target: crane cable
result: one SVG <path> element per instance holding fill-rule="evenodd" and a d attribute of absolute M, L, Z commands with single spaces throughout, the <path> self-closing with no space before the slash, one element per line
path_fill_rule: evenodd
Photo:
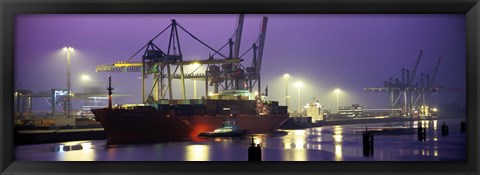
<path fill-rule="evenodd" d="M 227 57 L 220 53 L 216 50 L 211 47 L 199 39 L 189 32 L 179 24 L 177 22 L 177 26 L 178 26 L 186 33 L 191 36 L 191 37 L 199 42 L 210 49 L 211 50 L 218 54 L 224 58 L 228 58 Z"/>
<path fill-rule="evenodd" d="M 139 53 L 146 47 L 148 46 L 148 43 L 146 44 L 131 56 L 126 60 L 129 61 Z M 171 24 L 168 26 L 162 31 L 158 34 L 152 39 L 149 41 L 149 42 L 154 40 L 162 34 L 169 28 L 173 25 Z"/>

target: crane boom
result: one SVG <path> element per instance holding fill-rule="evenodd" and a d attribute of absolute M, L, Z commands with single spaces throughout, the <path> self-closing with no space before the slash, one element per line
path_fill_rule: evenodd
<path fill-rule="evenodd" d="M 238 18 L 238 22 L 236 31 L 235 36 L 235 46 L 233 58 L 237 58 L 239 57 L 240 47 L 242 32 L 243 28 L 244 14 L 239 14 Z"/>
<path fill-rule="evenodd" d="M 261 33 L 259 43 L 258 53 L 257 62 L 257 67 L 256 72 L 257 76 L 260 75 L 261 66 L 263 53 L 265 40 L 266 34 L 267 25 L 268 19 L 267 17 L 263 17 L 262 25 L 261 29 Z"/>
<path fill-rule="evenodd" d="M 421 57 L 423 53 L 423 49 L 420 49 L 420 52 L 417 59 L 413 70 L 412 73 L 411 77 L 408 83 L 408 85 L 411 85 L 415 77 L 417 69 L 421 59 Z"/>
<path fill-rule="evenodd" d="M 433 85 L 434 80 L 436 76 L 438 68 L 442 59 L 442 57 L 438 57 L 440 58 L 438 60 L 435 68 L 431 79 L 429 83 L 430 86 Z"/>
<path fill-rule="evenodd" d="M 115 73 L 120 72 L 141 72 L 142 70 L 142 63 L 140 62 L 116 62 L 118 63 L 100 65 L 96 67 L 96 72 L 111 72 Z M 210 59 L 206 60 L 194 60 L 182 61 L 171 63 L 164 63 L 162 62 L 154 63 L 159 66 L 170 64 L 171 65 L 190 65 L 198 63 L 199 64 L 212 64 L 233 63 L 239 63 L 243 61 L 244 60 L 238 59 Z"/>

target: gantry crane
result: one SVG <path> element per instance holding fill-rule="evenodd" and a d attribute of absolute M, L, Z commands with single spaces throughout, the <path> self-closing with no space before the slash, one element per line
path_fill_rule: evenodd
<path fill-rule="evenodd" d="M 428 115 L 428 108 L 430 105 L 430 94 L 438 92 L 439 87 L 433 86 L 433 84 L 440 62 L 442 58 L 441 57 L 438 59 L 431 81 L 428 74 L 421 73 L 419 77 L 417 75 L 417 70 L 424 50 L 420 50 L 420 52 L 417 58 L 411 74 L 410 76 L 410 70 L 406 69 L 402 69 L 402 70 L 391 77 L 383 83 L 383 87 L 369 88 L 363 88 L 367 91 L 380 92 L 388 92 L 390 95 L 390 102 L 391 116 L 399 116 L 412 117 L 416 112 L 420 111 L 420 115 Z M 400 110 L 400 113 L 396 112 Z"/>
<path fill-rule="evenodd" d="M 148 97 L 153 97 L 154 100 L 164 99 L 168 90 L 169 100 L 173 99 L 172 88 L 172 79 L 180 79 L 182 86 L 182 98 L 186 99 L 185 86 L 185 79 L 205 80 L 205 94 L 208 94 L 208 86 L 214 86 L 214 93 L 219 93 L 219 86 L 224 90 L 248 90 L 251 92 L 256 83 L 260 92 L 260 70 L 266 33 L 267 17 L 263 18 L 259 39 L 244 54 L 239 55 L 244 16 L 242 13 L 238 17 L 238 23 L 234 33 L 235 41 L 231 39 L 217 51 L 199 39 L 180 25 L 173 19 L 171 24 L 152 39 L 126 61 L 119 62 L 111 64 L 100 65 L 96 67 L 96 72 L 142 72 L 142 102 L 146 103 L 145 88 L 145 81 L 151 73 L 152 75 L 153 84 Z M 213 55 L 209 54 L 208 59 L 194 60 L 183 60 L 182 52 L 178 33 L 179 29 L 212 51 Z M 170 34 L 168 47 L 165 51 L 161 49 L 154 43 L 155 39 L 168 30 L 170 28 Z M 195 73 L 198 68 L 190 73 L 184 73 L 183 65 L 193 65 L 191 64 L 207 65 L 207 68 L 204 73 Z M 240 63 L 243 61 L 242 57 L 253 49 L 253 59 L 252 66 L 246 68 Z M 144 50 L 141 62 L 130 62 L 130 60 Z M 223 55 L 220 51 L 228 44 L 230 49 L 228 56 Z M 217 55 L 222 58 L 214 58 Z M 179 69 L 180 73 L 176 74 Z M 172 73 L 172 66 L 174 70 Z"/>
<path fill-rule="evenodd" d="M 52 89 L 44 91 L 32 92 L 32 90 L 22 89 L 22 86 L 20 84 L 20 89 L 14 91 L 14 99 L 15 103 L 16 111 L 15 117 L 20 117 L 21 119 L 24 115 L 26 117 L 31 116 L 32 112 L 33 100 L 35 98 L 43 98 L 50 108 L 51 117 L 56 117 L 56 110 L 59 105 L 63 106 L 63 111 L 65 112 L 67 111 L 66 106 L 66 101 L 67 89 Z M 93 96 L 98 97 L 105 96 L 105 93 L 101 91 L 101 89 L 96 90 L 89 92 L 77 93 L 71 92 L 71 99 L 78 99 L 85 100 Z M 116 94 L 116 96 L 128 96 L 125 94 Z"/>

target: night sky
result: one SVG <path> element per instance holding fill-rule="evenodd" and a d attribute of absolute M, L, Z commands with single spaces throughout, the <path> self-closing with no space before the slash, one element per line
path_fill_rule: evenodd
<path fill-rule="evenodd" d="M 365 87 L 383 87 L 383 82 L 404 68 L 412 69 L 420 50 L 423 49 L 423 55 L 417 73 L 432 73 L 438 58 L 443 58 L 434 84 L 448 88 L 459 88 L 461 91 L 442 90 L 432 98 L 435 105 L 448 102 L 455 102 L 462 105 L 466 103 L 466 42 L 465 15 L 461 14 L 443 15 L 245 15 L 241 50 L 243 54 L 258 38 L 262 16 L 269 17 L 262 67 L 262 89 L 269 85 L 269 99 L 279 101 L 281 105 L 285 104 L 285 83 L 282 74 L 290 73 L 289 86 L 290 102 L 291 108 L 297 109 L 298 90 L 293 84 L 300 80 L 304 85 L 301 89 L 301 105 L 307 103 L 314 97 L 329 110 L 336 107 L 335 88 L 341 88 L 339 99 L 340 106 L 358 104 L 371 108 L 388 108 L 389 94 L 364 91 Z M 114 103 L 141 103 L 141 93 L 141 73 L 95 73 L 95 66 L 124 61 L 170 24 L 170 19 L 176 19 L 178 23 L 207 44 L 217 49 L 224 45 L 234 32 L 237 15 L 231 15 L 17 15 L 15 23 L 15 88 L 19 89 L 20 82 L 23 89 L 29 89 L 35 92 L 45 91 L 54 88 L 66 88 L 66 53 L 61 50 L 65 46 L 72 46 L 75 50 L 72 54 L 71 82 L 73 92 L 80 93 L 87 87 L 95 86 L 104 89 L 107 85 L 107 76 L 112 75 L 113 79 L 114 93 L 128 94 L 132 96 L 114 98 Z M 184 60 L 207 59 L 212 52 L 182 32 L 179 32 Z M 32 110 L 48 110 L 48 106 L 43 99 L 35 99 Z M 166 50 L 168 35 L 164 34 L 154 41 L 162 50 Z M 187 98 L 193 98 L 193 80 L 186 80 L 187 88 Z M 205 83 L 197 80 L 197 97 L 203 96 Z M 243 57 L 245 67 L 250 66 L 252 57 L 250 53 Z M 84 73 L 92 78 L 89 82 L 82 82 L 81 77 Z M 175 99 L 181 98 L 181 90 L 174 88 Z M 142 61 L 140 54 L 129 61 Z M 181 81 L 175 80 L 174 87 L 179 87 Z M 74 109 L 79 108 L 80 103 L 74 101 Z M 222 53 L 228 56 L 228 49 L 224 49 Z M 187 72 L 193 68 L 185 66 Z"/>

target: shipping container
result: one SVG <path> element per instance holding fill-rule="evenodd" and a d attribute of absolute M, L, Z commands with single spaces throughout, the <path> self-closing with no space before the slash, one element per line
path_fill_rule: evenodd
<path fill-rule="evenodd" d="M 182 104 L 185 105 L 190 104 L 190 100 L 180 100 L 180 103 L 178 104 Z"/>
<path fill-rule="evenodd" d="M 201 99 L 191 99 L 190 102 L 190 104 L 203 104 L 203 100 Z"/>
<path fill-rule="evenodd" d="M 274 106 L 279 106 L 279 102 L 277 101 L 269 101 L 272 103 L 269 105 Z"/>
<path fill-rule="evenodd" d="M 161 104 L 170 104 L 170 101 L 167 99 L 160 99 L 158 103 Z"/>
<path fill-rule="evenodd" d="M 279 114 L 284 114 L 288 113 L 288 107 L 286 106 L 279 106 L 278 109 Z"/>
<path fill-rule="evenodd" d="M 42 125 L 45 126 L 55 125 L 56 123 L 57 122 L 53 119 L 42 119 Z"/>
<path fill-rule="evenodd" d="M 279 109 L 278 106 L 269 106 L 268 111 L 269 109 L 270 114 L 278 114 L 279 113 Z"/>
<path fill-rule="evenodd" d="M 35 119 L 34 121 L 34 125 L 37 126 L 43 126 L 42 123 L 42 119 Z"/>
<path fill-rule="evenodd" d="M 203 105 L 193 105 L 193 111 L 194 109 L 193 113 L 197 115 L 205 115 L 206 111 L 206 107 Z"/>
<path fill-rule="evenodd" d="M 191 105 L 180 104 L 176 106 L 176 114 L 179 115 L 192 115 L 193 113 L 193 106 Z"/>
<path fill-rule="evenodd" d="M 206 112 L 207 114 L 212 115 L 213 115 L 217 114 L 217 110 L 215 109 L 207 109 Z"/>
<path fill-rule="evenodd" d="M 80 123 L 80 125 L 84 125 L 95 124 L 100 124 L 99 122 L 93 119 L 78 118 L 76 119 L 75 120 L 78 126 L 78 123 Z"/>

